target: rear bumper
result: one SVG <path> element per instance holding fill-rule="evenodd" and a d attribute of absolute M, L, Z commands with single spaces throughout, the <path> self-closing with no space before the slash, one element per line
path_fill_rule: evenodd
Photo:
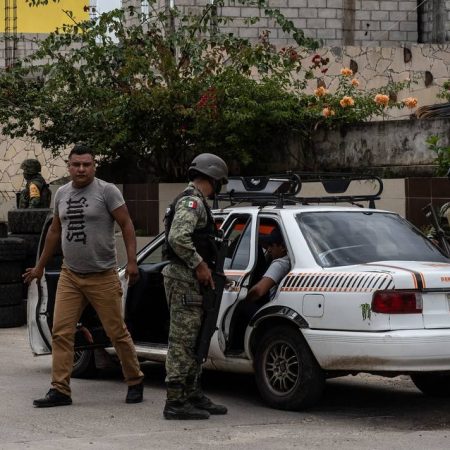
<path fill-rule="evenodd" d="M 326 370 L 361 371 L 373 372 L 378 371 L 390 371 L 402 373 L 420 371 L 450 371 L 450 329 L 437 329 L 407 330 L 369 333 L 365 332 L 345 332 L 304 329 L 302 331 L 310 347 L 321 367 Z"/>

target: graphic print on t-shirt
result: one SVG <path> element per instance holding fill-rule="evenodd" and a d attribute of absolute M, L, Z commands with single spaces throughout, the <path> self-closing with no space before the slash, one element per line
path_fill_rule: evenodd
<path fill-rule="evenodd" d="M 85 231 L 85 210 L 88 206 L 87 199 L 84 197 L 80 197 L 82 198 L 76 200 L 71 198 L 67 202 L 66 218 L 69 222 L 68 222 L 66 238 L 69 242 L 81 242 L 86 245 L 87 237 Z"/>

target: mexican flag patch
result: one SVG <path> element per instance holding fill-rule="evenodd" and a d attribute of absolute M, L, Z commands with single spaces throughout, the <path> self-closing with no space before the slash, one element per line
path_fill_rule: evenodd
<path fill-rule="evenodd" d="M 197 201 L 193 200 L 185 200 L 184 203 L 185 206 L 192 209 L 197 209 L 198 203 Z"/>

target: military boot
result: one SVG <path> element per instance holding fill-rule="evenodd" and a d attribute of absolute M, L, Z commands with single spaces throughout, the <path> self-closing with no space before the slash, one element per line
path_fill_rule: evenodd
<path fill-rule="evenodd" d="M 189 401 L 195 408 L 206 411 L 212 415 L 222 415 L 227 414 L 227 410 L 226 406 L 218 404 L 213 403 L 206 395 L 202 394 L 201 396 L 193 397 L 189 398 Z"/>
<path fill-rule="evenodd" d="M 209 411 L 198 409 L 189 402 L 171 401 L 167 400 L 164 409 L 163 414 L 165 419 L 170 420 L 204 420 L 210 417 Z"/>
<path fill-rule="evenodd" d="M 209 418 L 209 412 L 195 408 L 191 403 L 187 401 L 185 385 L 179 383 L 169 382 L 167 385 L 167 399 L 163 413 L 166 420 L 201 420 Z"/>

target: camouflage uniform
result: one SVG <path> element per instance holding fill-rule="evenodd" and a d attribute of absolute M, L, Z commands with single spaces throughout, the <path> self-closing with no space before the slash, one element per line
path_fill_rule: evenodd
<path fill-rule="evenodd" d="M 166 361 L 167 383 L 168 388 L 167 395 L 168 401 L 185 402 L 188 398 L 200 395 L 199 379 L 201 371 L 201 365 L 195 360 L 195 348 L 203 317 L 202 298 L 199 284 L 193 271 L 202 260 L 201 256 L 197 253 L 192 240 L 192 234 L 195 229 L 205 228 L 208 221 L 208 215 L 206 201 L 201 193 L 191 181 L 186 189 L 192 191 L 189 195 L 180 198 L 175 207 L 175 212 L 168 239 L 171 247 L 180 259 L 180 263 L 173 261 L 163 269 L 165 289 L 170 311 L 169 347 Z M 182 304 L 187 292 L 192 303 L 199 302 L 191 305 Z"/>
<path fill-rule="evenodd" d="M 439 211 L 438 217 L 441 227 L 445 234 L 446 239 L 450 242 L 450 201 L 442 205 Z M 438 238 L 437 232 L 433 226 L 428 234 L 428 238 L 432 239 L 437 240 Z"/>
<path fill-rule="evenodd" d="M 26 181 L 26 185 L 20 194 L 18 207 L 23 209 L 30 208 L 48 208 L 50 205 L 50 192 L 47 184 L 40 173 L 41 165 L 37 159 L 28 159 L 23 161 L 20 167 L 24 172 L 24 177 Z"/>

